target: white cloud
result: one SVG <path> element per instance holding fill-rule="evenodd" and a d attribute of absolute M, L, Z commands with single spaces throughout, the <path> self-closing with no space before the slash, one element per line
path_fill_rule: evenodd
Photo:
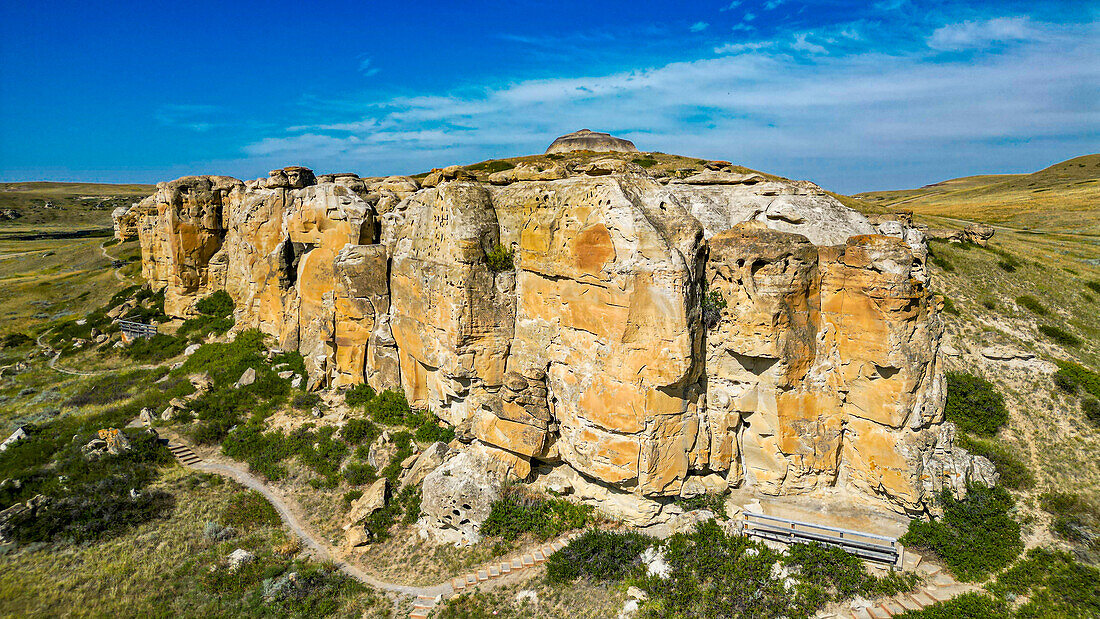
<path fill-rule="evenodd" d="M 708 28 L 709 24 L 707 22 L 699 21 L 690 26 L 689 29 L 692 32 L 700 32 Z"/>
<path fill-rule="evenodd" d="M 980 21 L 966 21 L 961 23 L 946 25 L 935 30 L 927 41 L 930 48 L 946 51 L 955 51 L 987 47 L 993 44 L 1030 40 L 1040 35 L 1027 17 L 1003 17 Z"/>
<path fill-rule="evenodd" d="M 743 3 L 739 0 L 734 0 L 719 10 L 722 12 L 725 12 L 736 8 Z"/>
<path fill-rule="evenodd" d="M 795 42 L 791 44 L 791 48 L 796 50 L 803 51 L 814 54 L 825 54 L 828 50 L 823 46 L 807 41 L 808 33 L 800 33 L 795 36 Z"/>
<path fill-rule="evenodd" d="M 1018 167 L 1020 151 L 1000 145 L 1028 141 L 1031 154 L 1043 144 L 1084 153 L 1100 134 L 1100 110 L 1094 104 L 1100 85 L 1100 38 L 1095 27 L 1075 34 L 1074 43 L 1041 37 L 976 61 L 946 59 L 929 51 L 829 53 L 809 33 L 784 44 L 765 41 L 733 43 L 714 49 L 719 56 L 591 76 L 522 80 L 504 85 L 468 88 L 459 93 L 396 97 L 363 105 L 347 122 L 294 128 L 303 133 L 268 136 L 245 148 L 253 166 L 299 162 L 323 170 L 355 170 L 365 174 L 418 171 L 445 164 L 542 151 L 553 137 L 580 127 L 609 131 L 631 139 L 641 148 L 726 159 L 793 177 L 810 177 L 833 189 L 850 191 L 889 186 L 887 176 L 924 174 L 929 182 L 974 169 L 996 170 L 999 160 Z M 793 56 L 791 49 L 814 53 Z"/>
<path fill-rule="evenodd" d="M 766 10 L 773 10 L 784 3 L 785 0 L 767 0 L 763 5 Z"/>
<path fill-rule="evenodd" d="M 755 41 L 757 42 L 729 43 L 714 48 L 714 54 L 736 54 L 760 50 L 770 48 L 775 46 L 775 41 Z"/>
<path fill-rule="evenodd" d="M 750 21 L 754 20 L 756 16 L 754 13 L 750 12 L 746 12 L 743 17 L 743 21 L 747 22 Z"/>
<path fill-rule="evenodd" d="M 222 125 L 214 120 L 223 110 L 218 106 L 202 104 L 165 104 L 158 107 L 153 115 L 159 123 L 165 126 L 183 128 L 198 132 L 205 132 Z"/>
<path fill-rule="evenodd" d="M 361 59 L 358 69 L 366 78 L 377 74 L 381 70 L 376 67 L 372 67 L 372 59 L 368 57 Z"/>

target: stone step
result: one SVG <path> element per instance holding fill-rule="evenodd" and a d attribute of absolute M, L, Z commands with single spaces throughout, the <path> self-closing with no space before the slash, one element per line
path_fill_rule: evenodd
<path fill-rule="evenodd" d="M 427 619 L 430 613 L 430 609 L 414 609 L 409 615 L 409 619 Z"/>
<path fill-rule="evenodd" d="M 936 574 L 931 580 L 932 584 L 938 587 L 943 587 L 952 586 L 958 583 L 953 578 L 944 572 L 941 572 Z"/>
<path fill-rule="evenodd" d="M 460 591 L 466 587 L 466 583 L 464 578 L 455 578 L 451 580 L 452 588 L 456 591 Z"/>
<path fill-rule="evenodd" d="M 934 576 L 942 571 L 940 567 L 929 563 L 922 563 L 916 569 L 928 576 Z"/>
<path fill-rule="evenodd" d="M 851 615 L 854 619 L 873 619 L 872 615 L 865 609 L 858 609 L 853 611 Z"/>
<path fill-rule="evenodd" d="M 544 554 L 539 550 L 535 550 L 532 554 L 535 564 L 539 564 L 544 563 L 546 559 Z"/>
<path fill-rule="evenodd" d="M 896 598 L 897 604 L 901 606 L 905 610 L 909 610 L 916 611 L 922 608 L 918 603 L 907 595 L 901 595 Z"/>
<path fill-rule="evenodd" d="M 918 593 L 911 594 L 910 597 L 923 607 L 932 605 L 936 602 L 933 598 L 922 592 L 916 592 Z"/>
<path fill-rule="evenodd" d="M 907 609 L 895 600 L 891 599 L 883 602 L 882 606 L 889 612 L 891 616 L 904 613 Z"/>
<path fill-rule="evenodd" d="M 522 566 L 525 567 L 534 566 L 535 562 L 534 558 L 530 555 L 523 555 L 521 558 Z"/>
<path fill-rule="evenodd" d="M 501 574 L 507 574 L 512 571 L 512 567 L 510 562 L 502 562 L 499 567 Z"/>
<path fill-rule="evenodd" d="M 489 578 L 498 578 L 501 574 L 499 567 L 494 565 L 488 568 L 488 572 Z"/>
<path fill-rule="evenodd" d="M 513 570 L 521 570 L 524 566 L 521 558 L 516 558 L 511 561 L 511 566 Z"/>
<path fill-rule="evenodd" d="M 929 588 L 924 591 L 930 597 L 938 601 L 943 602 L 966 592 L 968 588 L 962 585 L 957 584 L 952 586 L 935 588 Z"/>

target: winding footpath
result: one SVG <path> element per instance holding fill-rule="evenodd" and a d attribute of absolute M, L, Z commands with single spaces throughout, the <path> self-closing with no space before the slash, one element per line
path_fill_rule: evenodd
<path fill-rule="evenodd" d="M 574 532 L 550 543 L 511 559 L 493 563 L 464 575 L 433 586 L 417 586 L 384 581 L 368 575 L 358 568 L 339 559 L 338 552 L 302 523 L 297 514 L 302 512 L 296 502 L 270 487 L 248 472 L 244 463 L 206 462 L 197 456 L 189 446 L 176 436 L 169 440 L 169 449 L 179 462 L 185 467 L 230 478 L 263 495 L 276 510 L 284 523 L 302 542 L 318 560 L 331 562 L 346 575 L 373 588 L 415 598 L 409 619 L 424 619 L 438 603 L 464 590 L 544 563 L 550 555 L 559 550 L 580 533 Z"/>

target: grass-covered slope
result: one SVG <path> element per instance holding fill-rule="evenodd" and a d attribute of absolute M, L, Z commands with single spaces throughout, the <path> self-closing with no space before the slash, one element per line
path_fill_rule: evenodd
<path fill-rule="evenodd" d="M 7 216 L 0 216 L 0 229 L 35 227 L 101 227 L 112 225 L 111 213 L 116 207 L 127 206 L 153 193 L 154 185 L 45 182 L 23 182 L 19 183 L 0 183 L 0 213 L 8 212 Z M 19 216 L 9 220 L 13 213 Z"/>
<path fill-rule="evenodd" d="M 952 179 L 916 189 L 857 193 L 856 198 L 870 206 L 909 210 L 919 214 L 965 219 L 1014 228 L 1093 235 L 1100 234 L 1100 154 L 1090 154 L 1061 162 L 1031 174 L 982 175 Z"/>

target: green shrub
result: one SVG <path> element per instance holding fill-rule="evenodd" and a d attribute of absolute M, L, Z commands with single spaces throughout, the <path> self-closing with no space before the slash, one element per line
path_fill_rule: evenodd
<path fill-rule="evenodd" d="M 219 290 L 197 302 L 195 308 L 201 314 L 217 318 L 228 318 L 233 312 L 235 307 L 232 299 L 228 293 L 223 290 Z"/>
<path fill-rule="evenodd" d="M 951 299 L 943 295 L 944 302 L 943 311 L 946 313 L 954 315 L 959 315 L 960 313 L 958 309 Z"/>
<path fill-rule="evenodd" d="M 299 410 L 311 410 L 312 408 L 321 404 L 322 399 L 317 393 L 311 393 L 303 392 L 295 395 L 291 402 L 292 406 Z"/>
<path fill-rule="evenodd" d="M 900 539 L 904 545 L 929 550 L 940 556 L 957 577 L 965 581 L 978 580 L 1005 567 L 1018 556 L 1022 548 L 1019 524 L 1008 515 L 1015 502 L 1008 492 L 999 487 L 988 488 L 979 484 L 970 484 L 965 500 L 957 500 L 947 489 L 940 494 L 939 502 L 943 509 L 943 517 L 929 522 L 911 520 L 907 534 Z"/>
<path fill-rule="evenodd" d="M 1012 616 L 1012 611 L 1006 603 L 983 593 L 975 592 L 967 592 L 943 602 L 939 602 L 919 610 L 910 610 L 894 616 L 900 619 L 1000 619 Z"/>
<path fill-rule="evenodd" d="M 618 532 L 590 529 L 548 558 L 546 576 L 551 583 L 567 583 L 582 577 L 598 581 L 621 580 L 638 570 L 641 564 L 640 557 L 643 551 L 657 542 L 654 538 L 635 532 Z"/>
<path fill-rule="evenodd" d="M 363 496 L 363 490 L 351 490 L 343 495 L 342 500 L 345 509 L 350 509 L 351 504 Z"/>
<path fill-rule="evenodd" d="M 1010 599 L 1008 595 L 1028 597 L 1027 602 L 1017 609 L 1016 616 L 1021 618 L 1044 617 L 1100 617 L 1100 569 L 1077 562 L 1069 553 L 1041 548 L 1032 548 L 1025 558 L 998 576 L 995 582 L 988 587 L 999 598 Z"/>
<path fill-rule="evenodd" d="M 244 531 L 266 526 L 277 526 L 281 525 L 281 519 L 277 511 L 261 493 L 252 490 L 248 490 L 234 495 L 222 513 L 220 520 L 222 524 Z"/>
<path fill-rule="evenodd" d="M 590 506 L 574 504 L 564 499 L 545 497 L 534 493 L 521 486 L 516 485 L 506 488 L 501 498 L 492 503 L 489 516 L 482 525 L 481 532 L 486 535 L 500 537 L 511 542 L 527 532 L 539 539 L 545 539 L 557 536 L 569 530 L 580 528 L 593 520 L 594 509 Z"/>
<path fill-rule="evenodd" d="M 1084 398 L 1081 402 L 1081 409 L 1086 418 L 1094 425 L 1100 426 L 1100 400 L 1093 398 Z"/>
<path fill-rule="evenodd" d="M 365 409 L 368 416 L 376 422 L 387 425 L 404 425 L 412 413 L 404 394 L 399 391 L 385 390 L 366 403 Z"/>
<path fill-rule="evenodd" d="M 342 474 L 349 485 L 354 486 L 362 485 L 372 483 L 378 479 L 378 475 L 376 469 L 368 463 L 351 462 L 344 466 Z"/>
<path fill-rule="evenodd" d="M 965 432 L 986 436 L 993 435 L 1008 422 L 1008 414 L 1002 394 L 998 393 L 993 385 L 984 379 L 967 373 L 950 371 L 946 373 L 948 391 L 945 408 L 946 417 Z"/>
<path fill-rule="evenodd" d="M 1024 490 L 1034 486 L 1035 480 L 1030 468 L 1005 447 L 993 441 L 978 439 L 961 433 L 957 438 L 958 444 L 972 454 L 985 457 L 993 463 L 1000 475 L 1000 485 L 1016 490 Z"/>
<path fill-rule="evenodd" d="M 700 619 L 718 617 L 751 617 L 755 618 L 810 617 L 828 603 L 853 595 L 873 597 L 910 589 L 916 584 L 916 577 L 893 574 L 879 580 L 866 572 L 861 561 L 837 549 L 814 545 L 792 545 L 784 555 L 751 538 L 728 534 L 713 520 L 701 524 L 691 533 L 676 533 L 658 547 L 669 569 L 667 577 L 647 573 L 630 577 L 628 581 L 645 590 L 649 597 L 641 607 L 642 616 L 656 618 Z"/>
<path fill-rule="evenodd" d="M 995 310 L 997 306 L 995 301 L 987 298 L 982 300 L 981 303 L 982 306 L 989 310 Z"/>
<path fill-rule="evenodd" d="M 1040 496 L 1040 506 L 1054 516 L 1050 530 L 1057 536 L 1072 542 L 1085 544 L 1094 547 L 1100 547 L 1100 507 L 1078 494 L 1058 492 L 1049 492 Z"/>
<path fill-rule="evenodd" d="M 467 166 L 467 170 L 482 171 L 490 174 L 511 169 L 512 169 L 516 166 L 510 162 L 499 160 L 493 160 Z"/>
<path fill-rule="evenodd" d="M 726 519 L 725 502 L 729 492 L 717 494 L 703 494 L 688 498 L 679 498 L 674 502 L 686 511 L 703 510 L 709 510 L 722 519 Z"/>
<path fill-rule="evenodd" d="M 150 338 L 138 338 L 125 348 L 125 354 L 131 359 L 156 363 L 162 362 L 182 354 L 187 345 L 187 340 L 164 334 L 158 334 Z"/>
<path fill-rule="evenodd" d="M 954 272 L 955 270 L 953 265 L 946 257 L 930 252 L 929 258 L 931 263 L 946 272 Z"/>
<path fill-rule="evenodd" d="M 168 514 L 174 508 L 174 500 L 166 492 L 146 488 L 158 476 L 157 467 L 172 462 L 172 457 L 153 435 L 141 430 L 124 430 L 132 449 L 117 455 L 108 454 L 92 459 L 86 458 L 80 449 L 96 435 L 95 430 L 124 424 L 133 410 L 126 408 L 83 417 L 75 416 L 62 418 L 39 427 L 29 427 L 30 436 L 0 453 L 0 471 L 4 477 L 21 481 L 19 488 L 9 486 L 0 491 L 0 510 L 41 494 L 49 499 L 44 507 L 12 517 L 5 526 L 13 539 L 22 542 L 88 542 L 116 535 L 134 526 Z"/>
<path fill-rule="evenodd" d="M 211 335 L 223 335 L 235 325 L 234 321 L 230 318 L 221 318 L 203 315 L 185 320 L 176 331 L 176 336 L 180 338 L 186 338 L 192 342 L 199 342 Z"/>
<path fill-rule="evenodd" d="M 348 420 L 341 431 L 341 435 L 345 441 L 351 444 L 370 444 L 381 434 L 381 430 L 369 420 L 357 418 L 353 418 Z"/>
<path fill-rule="evenodd" d="M 1060 368 L 1054 373 L 1055 384 L 1068 393 L 1075 393 L 1080 388 L 1094 397 L 1100 398 L 1100 375 L 1076 363 L 1064 361 L 1055 361 Z"/>
<path fill-rule="evenodd" d="M 348 406 L 355 407 L 359 407 L 364 406 L 376 396 L 375 390 L 366 383 L 361 383 L 348 390 L 345 394 L 345 401 Z"/>
<path fill-rule="evenodd" d="M 162 377 L 167 370 L 149 370 L 139 369 L 116 374 L 109 374 L 92 380 L 81 390 L 65 401 L 65 406 L 82 407 L 109 404 L 125 400 L 133 396 L 140 390 L 145 389 L 148 384 Z"/>
<path fill-rule="evenodd" d="M 514 269 L 514 251 L 496 243 L 486 254 L 486 260 L 489 270 L 494 273 L 497 273 Z"/>
<path fill-rule="evenodd" d="M 632 164 L 633 163 L 647 169 L 657 164 L 658 162 L 657 160 L 650 158 L 636 158 L 632 160 Z"/>
<path fill-rule="evenodd" d="M 702 297 L 701 306 L 703 321 L 708 329 L 712 328 L 717 325 L 721 318 L 721 311 L 727 307 L 727 302 L 724 298 L 720 290 L 715 289 L 707 291 L 705 288 Z"/>
<path fill-rule="evenodd" d="M 1017 304 L 1026 308 L 1037 315 L 1046 315 L 1050 313 L 1038 300 L 1033 297 L 1026 295 L 1017 297 L 1016 302 Z"/>
<path fill-rule="evenodd" d="M 1096 293 L 1100 293 L 1100 281 L 1090 281 L 1085 283 L 1085 285 Z"/>
<path fill-rule="evenodd" d="M 454 429 L 449 426 L 445 425 L 439 420 L 429 411 L 418 412 L 411 415 L 408 426 L 415 428 L 414 433 L 416 441 L 424 443 L 432 443 L 437 442 L 450 443 L 454 438 L 455 434 Z"/>
<path fill-rule="evenodd" d="M 1051 340 L 1060 345 L 1066 347 L 1078 347 L 1084 343 L 1080 338 L 1058 327 L 1050 325 L 1040 325 L 1038 328 L 1040 332 Z"/>
<path fill-rule="evenodd" d="M 34 343 L 34 339 L 23 333 L 16 332 L 7 334 L 0 341 L 0 347 L 5 348 L 15 348 L 32 344 Z"/>

